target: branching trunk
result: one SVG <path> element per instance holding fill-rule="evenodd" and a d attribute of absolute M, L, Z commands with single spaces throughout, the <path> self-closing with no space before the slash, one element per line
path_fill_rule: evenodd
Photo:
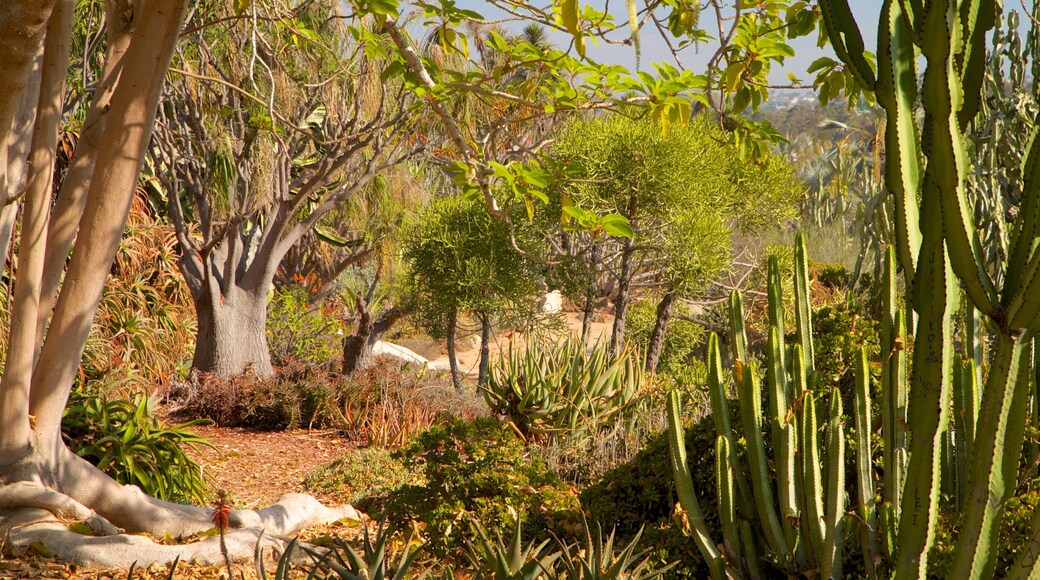
<path fill-rule="evenodd" d="M 122 486 L 65 447 L 60 430 L 61 420 L 107 276 L 120 242 L 154 121 L 160 90 L 180 28 L 186 0 L 141 0 L 131 5 L 118 0 L 106 3 L 108 21 L 133 22 L 133 36 L 117 67 L 122 70 L 103 111 L 104 122 L 97 149 L 82 149 L 97 155 L 72 178 L 83 181 L 68 185 L 85 195 L 81 211 L 56 210 L 63 218 L 71 218 L 77 241 L 52 312 L 45 279 L 48 268 L 62 272 L 69 250 L 55 251 L 48 229 L 57 112 L 61 112 L 60 85 L 67 73 L 69 30 L 74 1 L 62 0 L 49 18 L 50 2 L 6 0 L 0 18 L 0 78 L 5 79 L 0 103 L 0 163 L 4 180 L 18 173 L 6 157 L 11 143 L 24 140 L 11 129 L 32 133 L 31 167 L 17 255 L 16 290 L 12 301 L 10 345 L 0 389 L 0 536 L 7 547 L 44 546 L 60 558 L 99 567 L 171 562 L 178 554 L 182 559 L 216 563 L 219 553 L 213 540 L 178 546 L 161 546 L 143 537 L 115 535 L 118 529 L 180 539 L 211 528 L 209 508 L 169 504 L 146 496 L 135 486 Z M 251 556 L 261 527 L 269 538 L 290 534 L 304 525 L 359 515 L 351 509 L 331 510 L 304 496 L 288 496 L 269 510 L 232 512 L 231 527 L 253 530 L 231 533 L 231 543 L 241 556 Z M 34 120 L 26 130 L 11 124 L 11 105 L 41 87 Z M 25 66 L 39 51 L 42 42 L 45 47 L 35 88 L 26 86 Z M 86 524 L 94 535 L 73 534 L 69 527 L 77 521 Z M 41 25 L 47 24 L 46 40 L 40 38 Z"/>
<path fill-rule="evenodd" d="M 463 394 L 463 387 L 456 352 L 457 326 L 457 312 L 453 310 L 448 316 L 446 334 L 447 350 L 452 381 L 455 389 L 459 394 Z"/>
<path fill-rule="evenodd" d="M 374 362 L 373 347 L 392 326 L 405 315 L 405 311 L 394 307 L 383 310 L 374 320 L 368 309 L 367 302 L 358 299 L 359 320 L 358 329 L 356 333 L 345 338 L 344 343 L 342 370 L 343 374 L 349 374 L 369 368 Z"/>
<path fill-rule="evenodd" d="M 646 357 L 646 370 L 650 372 L 655 372 L 657 367 L 663 347 L 669 322 L 672 316 L 674 304 L 677 295 L 673 292 L 669 292 L 663 296 L 657 307 L 657 313 L 655 325 L 649 341 Z"/>

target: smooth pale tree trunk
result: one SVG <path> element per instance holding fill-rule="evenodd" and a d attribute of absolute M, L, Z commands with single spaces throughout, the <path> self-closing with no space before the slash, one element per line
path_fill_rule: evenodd
<path fill-rule="evenodd" d="M 658 305 L 655 325 L 649 341 L 646 357 L 646 363 L 645 367 L 648 372 L 655 372 L 658 364 L 666 335 L 668 326 L 673 313 L 674 302 L 677 298 L 675 292 L 669 292 L 664 295 Z"/>
<path fill-rule="evenodd" d="M 273 372 L 266 332 L 267 308 L 267 293 L 257 296 L 258 292 L 237 292 L 233 300 L 208 299 L 196 301 L 196 311 L 198 319 L 195 351 L 192 364 L 193 369 L 226 377 L 250 373 L 263 377 L 272 376 Z"/>
<path fill-rule="evenodd" d="M 457 393 L 462 394 L 463 390 L 462 382 L 456 352 L 457 328 L 457 311 L 453 310 L 448 316 L 446 334 L 447 350 L 451 377 L 453 385 Z"/>
<path fill-rule="evenodd" d="M 61 438 L 61 420 L 101 295 L 123 232 L 154 121 L 160 90 L 180 29 L 186 0 L 139 0 L 132 7 L 118 0 L 107 3 L 108 21 L 124 18 L 135 26 L 133 38 L 122 60 L 122 75 L 105 110 L 106 126 L 93 166 L 82 217 L 78 221 L 78 239 L 58 294 L 45 340 L 36 337 L 40 313 L 50 217 L 53 162 L 71 34 L 73 2 L 61 0 L 50 16 L 51 3 L 34 0 L 6 0 L 0 12 L 0 78 L 4 79 L 4 91 L 0 91 L 0 143 L 10 143 L 11 111 L 27 86 L 26 66 L 44 45 L 39 103 L 32 133 L 31 162 L 20 233 L 14 296 L 11 302 L 9 347 L 0 388 L 0 534 L 5 545 L 19 549 L 41 544 L 57 557 L 99 567 L 170 562 L 176 558 L 216 563 L 222 560 L 217 538 L 183 546 L 161 546 L 142 536 L 115 535 L 119 530 L 180 538 L 210 529 L 210 509 L 166 503 L 148 497 L 135 487 L 121 485 L 69 450 Z M 292 533 L 299 526 L 357 514 L 351 510 L 328 510 L 307 496 L 292 496 L 270 510 L 233 512 L 230 517 L 233 528 L 257 528 L 230 533 L 230 546 L 241 554 L 252 554 L 261 527 L 266 528 L 268 545 L 284 545 L 275 536 Z M 94 534 L 74 533 L 67 528 L 73 522 L 85 523 Z M 4 178 L 10 175 L 9 159 L 0 159 Z M 40 34 L 46 23 L 46 41 Z"/>
<path fill-rule="evenodd" d="M 478 386 L 482 386 L 486 384 L 489 370 L 489 353 L 492 328 L 489 315 L 483 313 L 478 313 L 478 319 L 481 325 L 480 354 L 478 369 Z"/>

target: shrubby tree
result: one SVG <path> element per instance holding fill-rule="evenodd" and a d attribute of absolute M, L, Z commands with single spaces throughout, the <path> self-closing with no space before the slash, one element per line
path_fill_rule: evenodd
<path fill-rule="evenodd" d="M 622 116 L 572 122 L 553 145 L 551 154 L 574 179 L 561 181 L 560 193 L 565 220 L 595 224 L 597 214 L 617 214 L 627 219 L 633 235 L 595 241 L 604 253 L 590 252 L 592 269 L 602 262 L 617 279 L 611 345 L 617 349 L 623 340 L 626 310 L 634 287 L 662 289 L 657 321 L 647 354 L 647 368 L 655 368 L 675 299 L 704 290 L 729 264 L 731 234 L 736 230 L 746 234 L 774 224 L 778 219 L 794 216 L 796 202 L 802 190 L 789 167 L 777 156 L 767 155 L 757 163 L 742 162 L 736 149 L 700 119 L 666 128 L 650 119 L 635 120 Z"/>
<path fill-rule="evenodd" d="M 455 350 L 460 317 L 470 312 L 478 320 L 481 331 L 481 351 L 478 383 L 482 385 L 487 375 L 489 344 L 493 317 L 508 313 L 517 319 L 528 318 L 536 309 L 535 297 L 539 289 L 534 262 L 513 243 L 517 240 L 507 223 L 493 218 L 477 198 L 464 196 L 452 196 L 439 199 L 415 217 L 406 237 L 404 256 L 408 263 L 418 309 L 435 333 L 446 337 L 452 377 L 455 388 L 461 391 L 462 387 Z"/>
<path fill-rule="evenodd" d="M 259 20 L 236 18 L 231 6 L 195 11 L 188 42 L 176 55 L 155 149 L 161 168 L 156 172 L 171 196 L 168 211 L 182 248 L 181 265 L 199 317 L 193 368 L 229 377 L 250 370 L 262 376 L 273 373 L 265 333 L 268 297 L 280 264 L 293 247 L 320 238 L 344 248 L 322 265 L 320 287 L 371 251 L 363 230 L 336 232 L 336 226 L 345 222 L 339 210 L 352 199 L 370 193 L 379 173 L 416 153 L 421 146 L 407 140 L 407 92 L 379 80 L 379 60 L 369 54 L 378 51 L 379 37 L 356 41 L 350 35 L 366 28 L 361 22 L 349 27 L 336 17 L 337 6 L 311 2 L 297 6 L 276 0 L 255 4 L 268 16 Z"/>

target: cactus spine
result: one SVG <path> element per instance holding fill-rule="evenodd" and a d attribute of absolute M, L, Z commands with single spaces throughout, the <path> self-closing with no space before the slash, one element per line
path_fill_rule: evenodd
<path fill-rule="evenodd" d="M 923 578 L 934 529 L 940 472 L 941 439 L 947 431 L 952 375 L 959 374 L 953 445 L 952 456 L 962 455 L 962 473 L 971 468 L 951 571 L 971 579 L 994 574 L 997 531 L 1003 503 L 1013 491 L 1028 407 L 1030 351 L 1021 343 L 1040 330 L 1040 138 L 1040 128 L 1034 130 L 1023 165 L 1022 199 L 1005 263 L 996 265 L 996 273 L 1003 269 L 1002 288 L 988 267 L 965 190 L 968 151 L 964 131 L 978 111 L 985 68 L 985 35 L 996 25 L 997 3 L 990 0 L 951 2 L 947 0 L 884 0 L 878 39 L 878 79 L 873 87 L 861 78 L 864 88 L 874 90 L 888 117 L 886 186 L 895 195 L 898 257 L 906 276 L 907 293 L 917 317 L 907 414 L 911 446 L 905 480 L 899 493 L 899 511 L 882 519 L 898 523 L 897 578 Z M 997 338 L 981 401 L 975 406 L 972 391 L 981 380 L 965 380 L 965 366 L 955 366 L 951 351 L 951 320 L 960 286 L 968 297 L 967 319 L 970 368 L 976 374 L 986 361 L 976 309 Z M 849 53 L 848 41 L 860 34 L 844 0 L 822 0 L 821 7 L 832 40 L 838 37 L 838 55 L 852 68 L 859 64 Z M 900 483 L 889 478 L 889 467 L 896 459 L 887 453 L 889 437 L 898 435 L 885 418 L 886 474 L 885 500 L 892 501 Z M 926 57 L 927 67 L 921 94 L 916 93 L 917 49 Z M 1015 565 L 1013 575 L 1035 574 L 1035 552 Z M 919 101 L 925 111 L 920 134 L 913 110 Z M 886 379 L 882 394 L 892 398 L 892 384 Z M 919 216 L 914 204 L 920 198 Z"/>
<path fill-rule="evenodd" d="M 693 485 L 686 456 L 684 429 L 681 417 L 679 395 L 678 391 L 671 391 L 668 400 L 669 439 L 672 470 L 681 507 L 685 510 L 692 534 L 697 546 L 709 567 L 713 580 L 724 580 L 725 576 L 722 561 L 705 523 Z"/>

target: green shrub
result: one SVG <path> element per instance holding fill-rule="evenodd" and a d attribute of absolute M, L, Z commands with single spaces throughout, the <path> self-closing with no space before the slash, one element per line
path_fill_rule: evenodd
<path fill-rule="evenodd" d="M 415 483 L 418 479 L 415 473 L 406 468 L 402 460 L 394 456 L 391 451 L 380 447 L 368 447 L 349 452 L 330 463 L 317 469 L 306 477 L 304 484 L 309 490 L 338 495 L 346 502 L 356 504 L 364 500 L 371 503 L 374 497 L 382 497 L 408 483 Z"/>
<path fill-rule="evenodd" d="M 843 303 L 816 309 L 813 314 L 813 338 L 815 345 L 815 367 L 820 376 L 822 386 L 838 386 L 845 374 L 851 372 L 861 346 L 867 348 L 868 359 L 873 362 L 880 362 L 880 354 L 879 350 L 880 338 L 877 322 L 862 314 L 859 309 Z M 794 340 L 794 335 L 790 335 L 790 340 Z"/>
<path fill-rule="evenodd" d="M 320 364 L 339 359 L 341 352 L 340 340 L 343 324 L 327 306 L 310 306 L 308 291 L 297 284 L 283 286 L 274 295 L 268 306 L 267 332 L 268 344 L 273 361 L 277 364 L 285 364 L 292 360 Z"/>
<path fill-rule="evenodd" d="M 635 351 L 626 348 L 614 357 L 609 356 L 606 344 L 596 345 L 589 354 L 583 342 L 572 336 L 555 345 L 546 347 L 530 341 L 522 350 L 514 348 L 494 363 L 488 382 L 483 388 L 488 406 L 495 412 L 508 418 L 525 437 L 562 434 L 580 437 L 613 425 L 629 416 L 637 405 L 644 386 L 642 363 Z"/>
<path fill-rule="evenodd" d="M 422 433 L 409 445 L 396 453 L 407 468 L 420 471 L 426 484 L 406 484 L 391 492 L 384 505 L 384 515 L 390 524 L 400 527 L 414 523 L 420 527 L 432 555 L 460 558 L 464 555 L 466 540 L 473 541 L 466 518 L 474 519 L 487 529 L 508 529 L 513 527 L 518 517 L 539 538 L 546 538 L 550 529 L 559 534 L 575 533 L 581 529 L 577 514 L 578 502 L 575 493 L 546 468 L 544 463 L 528 454 L 522 441 L 513 430 L 492 418 L 479 418 L 469 423 L 453 418 Z"/>
<path fill-rule="evenodd" d="M 164 500 L 203 503 L 208 499 L 208 487 L 197 462 L 185 453 L 185 447 L 213 446 L 205 439 L 192 433 L 188 428 L 201 422 L 197 420 L 168 427 L 154 415 L 154 400 L 141 394 L 132 399 L 109 399 L 103 394 L 74 391 L 64 412 L 62 424 L 63 434 L 70 449 L 121 483 L 137 485 L 147 494 Z"/>

